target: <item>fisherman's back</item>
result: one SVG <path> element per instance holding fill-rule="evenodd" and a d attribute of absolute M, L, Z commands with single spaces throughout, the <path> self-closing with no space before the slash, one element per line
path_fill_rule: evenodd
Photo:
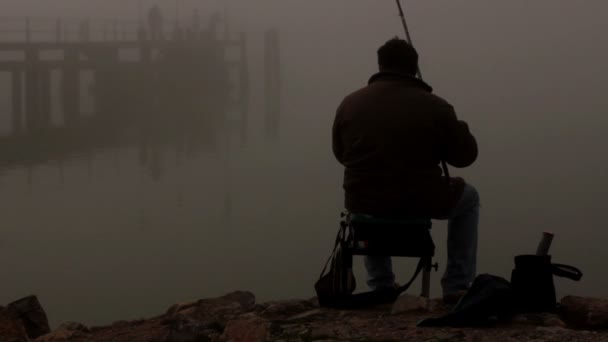
<path fill-rule="evenodd" d="M 336 157 L 345 166 L 344 183 L 346 208 L 350 211 L 381 215 L 416 216 L 440 217 L 458 198 L 447 186 L 439 164 L 444 155 L 450 157 L 451 164 L 461 167 L 469 166 L 477 156 L 476 143 L 463 121 L 458 121 L 451 105 L 432 93 L 432 88 L 423 82 L 411 76 L 390 72 L 381 72 L 371 78 L 368 86 L 346 97 L 338 108 L 333 129 L 333 146 Z"/>

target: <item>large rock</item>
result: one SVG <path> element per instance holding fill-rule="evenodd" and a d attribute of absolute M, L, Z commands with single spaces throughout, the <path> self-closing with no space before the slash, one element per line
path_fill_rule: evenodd
<path fill-rule="evenodd" d="M 316 308 L 316 307 L 312 302 L 305 300 L 287 300 L 283 301 L 276 301 L 265 303 L 262 308 L 261 315 L 266 318 L 283 319 L 304 313 Z"/>
<path fill-rule="evenodd" d="M 208 326 L 205 322 L 200 322 L 177 315 L 170 319 L 168 323 L 169 328 L 169 332 L 166 338 L 163 342 L 194 342 L 209 341 L 211 335 L 220 335 L 222 331 L 220 331 Z"/>
<path fill-rule="evenodd" d="M 36 296 L 32 295 L 20 299 L 9 304 L 7 307 L 15 316 L 20 318 L 29 337 L 33 339 L 51 332 L 47 316 L 38 299 Z"/>
<path fill-rule="evenodd" d="M 34 340 L 34 342 L 86 342 L 91 341 L 91 333 L 90 329 L 83 325 L 79 323 L 73 322 L 67 322 L 62 324 L 54 331 L 48 334 L 39 337 Z"/>
<path fill-rule="evenodd" d="M 236 291 L 217 298 L 207 299 L 203 299 L 195 302 L 175 304 L 166 311 L 166 316 L 173 316 L 178 315 L 188 317 L 213 324 L 225 325 L 226 321 L 239 315 L 253 310 L 255 306 L 255 296 L 249 292 Z"/>
<path fill-rule="evenodd" d="M 91 330 L 93 339 L 86 340 L 86 342 L 101 341 L 106 342 L 165 342 L 168 336 L 170 336 L 172 327 L 170 323 L 157 318 L 157 319 L 129 321 L 118 321 L 109 326 L 99 327 L 92 327 Z M 73 342 L 73 340 L 68 341 Z"/>
<path fill-rule="evenodd" d="M 516 316 L 512 319 L 512 323 L 515 325 L 541 327 L 564 327 L 566 326 L 562 320 L 560 319 L 558 315 L 551 313 L 527 313 L 525 314 L 521 314 Z"/>
<path fill-rule="evenodd" d="M 595 330 L 599 330 L 608 329 L 608 299 L 591 298 L 587 297 L 567 296 L 562 299 L 560 309 L 560 315 L 565 323 L 574 327 Z"/>
<path fill-rule="evenodd" d="M 22 322 L 12 313 L 8 310 L 4 308 L 0 307 L 0 341 L 5 342 L 30 342 Z"/>
<path fill-rule="evenodd" d="M 268 342 L 272 341 L 272 330 L 273 326 L 271 322 L 253 314 L 250 314 L 241 316 L 237 319 L 228 322 L 221 337 L 222 340 L 228 342 Z"/>

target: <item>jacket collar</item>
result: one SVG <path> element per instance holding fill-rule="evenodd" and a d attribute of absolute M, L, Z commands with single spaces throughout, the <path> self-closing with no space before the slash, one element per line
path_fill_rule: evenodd
<path fill-rule="evenodd" d="M 429 92 L 433 92 L 433 88 L 421 79 L 412 76 L 407 74 L 395 71 L 382 71 L 375 74 L 369 79 L 368 84 L 371 84 L 378 81 L 383 81 L 388 80 L 393 81 L 397 81 L 410 83 L 416 86 L 418 86 Z"/>

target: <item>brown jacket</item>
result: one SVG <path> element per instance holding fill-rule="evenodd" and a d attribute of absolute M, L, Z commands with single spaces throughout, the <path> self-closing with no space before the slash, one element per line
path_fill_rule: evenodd
<path fill-rule="evenodd" d="M 453 182 L 449 187 L 439 165 L 443 158 L 451 166 L 462 168 L 470 165 L 477 159 L 477 144 L 466 123 L 458 120 L 453 108 L 449 103 L 432 93 L 432 88 L 425 83 L 413 77 L 393 72 L 381 72 L 371 78 L 367 87 L 361 89 L 346 97 L 338 108 L 333 127 L 333 152 L 340 163 L 345 166 L 344 178 L 345 200 L 346 209 L 351 212 L 408 217 L 443 217 L 459 198 L 464 182 Z"/>

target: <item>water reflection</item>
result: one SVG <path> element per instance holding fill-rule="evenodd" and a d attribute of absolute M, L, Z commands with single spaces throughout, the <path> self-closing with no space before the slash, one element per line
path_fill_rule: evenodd
<path fill-rule="evenodd" d="M 77 51 L 65 50 L 61 61 L 44 59 L 42 53 L 20 56 L 23 69 L 10 70 L 12 92 L 7 133 L 0 137 L 0 184 L 3 201 L 9 209 L 3 219 L 0 258 L 8 261 L 1 275 L 3 279 L 15 279 L 5 289 L 1 303 L 31 293 L 41 295 L 54 324 L 71 319 L 93 324 L 157 313 L 174 300 L 207 296 L 205 291 L 219 286 L 203 285 L 199 275 L 189 280 L 188 274 L 199 272 L 231 244 L 224 239 L 236 215 L 232 173 L 235 149 L 247 130 L 248 96 L 247 56 L 243 52 L 245 41 L 243 36 L 228 43 L 209 28 L 196 34 L 176 35 L 170 40 L 157 41 L 143 40 L 121 43 L 127 50 L 108 44 L 81 44 Z M 228 60 L 226 50 L 236 49 L 240 60 Z M 193 284 L 178 289 L 172 282 L 184 284 L 189 281 Z"/>

